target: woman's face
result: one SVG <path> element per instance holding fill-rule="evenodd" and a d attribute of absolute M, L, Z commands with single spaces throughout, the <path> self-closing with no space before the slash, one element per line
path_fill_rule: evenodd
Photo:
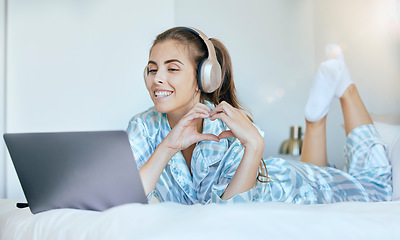
<path fill-rule="evenodd" d="M 173 114 L 181 117 L 189 111 L 194 105 L 200 101 L 200 93 L 196 79 L 195 69 L 186 52 L 183 46 L 172 40 L 166 40 L 154 46 L 150 54 L 148 65 L 149 73 L 146 80 L 146 86 L 149 92 L 151 98 L 157 111 L 162 113 Z"/>

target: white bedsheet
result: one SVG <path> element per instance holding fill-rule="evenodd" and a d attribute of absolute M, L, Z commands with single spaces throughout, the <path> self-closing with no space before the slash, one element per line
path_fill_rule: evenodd
<path fill-rule="evenodd" d="M 115 207 L 104 212 L 98 212 L 68 209 L 54 210 L 34 215 L 30 213 L 29 209 L 17 209 L 15 205 L 17 201 L 2 199 L 0 203 L 0 239 L 28 240 L 33 239 L 72 239 L 76 240 L 85 239 L 226 239 L 333 239 L 400 239 L 400 201 L 373 203 L 358 203 L 352 202 L 324 205 L 298 205 L 283 203 L 255 203 L 228 205 L 199 205 L 187 206 L 174 203 L 161 203 L 144 205 L 138 204 L 129 204 Z"/>

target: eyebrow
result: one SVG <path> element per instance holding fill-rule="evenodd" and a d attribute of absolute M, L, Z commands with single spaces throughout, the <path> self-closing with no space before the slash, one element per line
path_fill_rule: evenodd
<path fill-rule="evenodd" d="M 166 64 L 173 62 L 177 62 L 183 65 L 184 65 L 180 60 L 176 59 L 169 59 L 171 60 L 167 60 L 163 63 Z M 152 64 L 156 65 L 158 64 L 154 61 L 150 60 L 148 63 L 148 64 Z"/>

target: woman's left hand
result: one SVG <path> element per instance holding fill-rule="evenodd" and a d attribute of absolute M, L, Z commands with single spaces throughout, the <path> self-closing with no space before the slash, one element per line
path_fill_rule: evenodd
<path fill-rule="evenodd" d="M 243 110 L 232 107 L 229 103 L 223 101 L 217 106 L 213 110 L 210 115 L 210 120 L 220 119 L 229 127 L 230 131 L 225 131 L 219 134 L 218 138 L 222 139 L 223 138 L 234 137 L 238 138 L 238 139 L 245 148 L 264 148 L 264 141 L 257 129 L 252 123 L 247 115 Z"/>

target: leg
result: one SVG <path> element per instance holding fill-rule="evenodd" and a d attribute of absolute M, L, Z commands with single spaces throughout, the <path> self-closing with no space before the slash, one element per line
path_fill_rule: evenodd
<path fill-rule="evenodd" d="M 346 136 L 354 129 L 360 126 L 369 124 L 373 124 L 372 120 L 363 103 L 356 87 L 354 84 L 351 84 L 345 91 L 340 99 L 341 104 L 342 108 L 345 126 Z"/>
<path fill-rule="evenodd" d="M 301 161 L 311 163 L 320 166 L 327 166 L 326 128 L 326 116 L 331 102 L 334 97 L 341 98 L 344 92 L 352 83 L 340 46 L 334 45 L 328 45 L 326 49 L 326 54 L 329 59 L 321 63 L 314 77 L 314 79 L 305 109 L 306 125 L 306 129 L 302 149 Z M 343 99 L 351 102 L 347 96 Z M 351 108 L 347 107 L 348 111 L 352 110 Z"/>
<path fill-rule="evenodd" d="M 390 200 L 392 192 L 391 181 L 391 167 L 387 158 L 384 145 L 381 141 L 379 136 L 355 86 L 351 79 L 345 63 L 343 55 L 340 48 L 334 45 L 329 47 L 331 47 L 333 59 L 326 61 L 326 64 L 321 64 L 322 67 L 319 75 L 314 81 L 306 107 L 305 115 L 306 117 L 306 132 L 304 137 L 301 161 L 312 163 L 319 166 L 326 166 L 326 143 L 325 128 L 326 114 L 333 96 L 339 98 L 341 103 L 344 118 L 346 135 L 345 154 L 346 167 L 349 173 L 362 185 L 366 195 L 370 201 L 375 201 Z"/>
<path fill-rule="evenodd" d="M 323 118 L 315 122 L 310 122 L 306 120 L 306 128 L 304 137 L 303 141 L 301 159 L 300 161 L 314 164 L 321 167 L 327 166 L 327 159 L 326 136 L 326 116 Z"/>
<path fill-rule="evenodd" d="M 391 167 L 387 158 L 385 147 L 382 143 L 379 135 L 374 126 L 371 118 L 361 98 L 355 85 L 351 82 L 346 88 L 342 88 L 343 94 L 338 94 L 340 99 L 344 119 L 346 135 L 345 154 L 345 168 L 349 174 L 356 178 L 365 189 L 371 201 L 387 201 L 391 199 L 392 190 L 391 183 L 392 176 L 391 171 Z M 350 76 L 345 66 L 344 77 L 350 79 Z"/>
<path fill-rule="evenodd" d="M 379 134 L 373 125 L 367 123 L 373 123 L 368 120 L 369 118 L 365 111 L 360 114 L 367 117 L 362 117 L 358 114 L 352 115 L 354 114 L 343 113 L 349 119 L 346 123 L 346 132 L 348 132 L 345 147 L 345 170 L 357 180 L 363 187 L 370 201 L 387 201 L 391 199 L 392 191 L 392 170 L 386 154 L 386 149 L 380 138 Z M 349 106 L 358 105 L 352 103 Z M 360 99 L 356 97 L 357 101 Z"/>

